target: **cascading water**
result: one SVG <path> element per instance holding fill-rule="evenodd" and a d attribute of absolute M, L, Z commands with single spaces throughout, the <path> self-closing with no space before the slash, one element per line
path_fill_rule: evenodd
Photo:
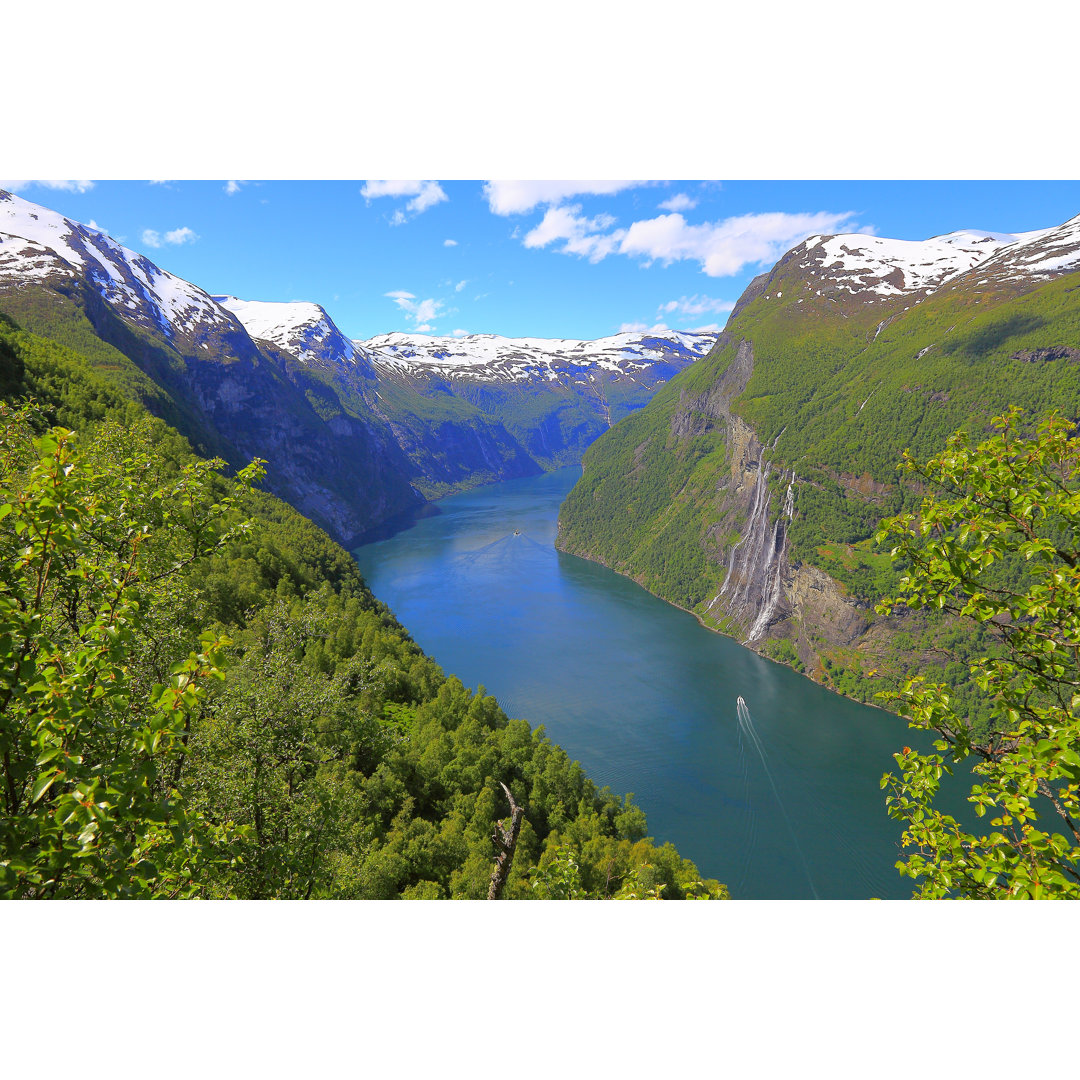
<path fill-rule="evenodd" d="M 795 472 L 790 473 L 782 512 L 770 529 L 769 513 L 772 502 L 768 481 L 771 471 L 771 463 L 758 464 L 751 511 L 743 535 L 730 551 L 727 574 L 721 587 L 709 607 L 722 600 L 729 615 L 750 626 L 746 642 L 756 641 L 765 633 L 780 607 L 783 596 L 782 568 L 787 545 L 787 527 L 793 516 Z"/>
<path fill-rule="evenodd" d="M 794 504 L 794 472 L 792 472 L 786 491 L 783 514 L 776 522 L 773 532 L 773 545 L 763 572 L 765 580 L 765 588 L 762 602 L 755 620 L 746 639 L 752 642 L 764 634 L 779 607 L 783 588 L 781 569 L 781 564 L 787 541 L 787 524 L 792 520 Z"/>

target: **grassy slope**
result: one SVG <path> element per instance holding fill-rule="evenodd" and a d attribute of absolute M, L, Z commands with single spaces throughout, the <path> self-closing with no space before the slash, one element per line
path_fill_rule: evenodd
<path fill-rule="evenodd" d="M 663 885 L 666 898 L 702 891 L 697 869 L 668 843 L 658 848 L 645 838 L 645 818 L 633 804 L 595 787 L 576 762 L 523 720 L 510 720 L 482 688 L 473 694 L 424 655 L 386 607 L 370 594 L 352 558 L 312 523 L 272 496 L 256 492 L 245 505 L 254 528 L 190 575 L 188 611 L 218 624 L 240 642 L 272 606 L 283 601 L 319 620 L 323 630 L 295 665 L 328 674 L 359 660 L 379 677 L 357 691 L 356 705 L 377 721 L 386 737 L 372 741 L 339 778 L 349 793 L 327 831 L 338 839 L 323 849 L 315 896 L 368 898 L 485 896 L 494 853 L 490 839 L 495 822 L 507 812 L 499 781 L 508 783 L 527 811 L 506 896 L 530 897 L 538 865 L 547 865 L 559 850 L 571 852 L 579 864 L 582 886 L 600 896 L 615 890 L 632 873 L 647 889 Z M 52 422 L 76 429 L 88 439 L 98 423 L 111 419 L 130 431 L 147 424 L 146 411 L 99 374 L 88 360 L 65 346 L 19 330 L 10 320 L 0 315 L 0 393 L 6 400 L 34 396 Z M 175 469 L 193 458 L 188 442 L 159 420 L 146 429 L 156 458 Z M 273 849 L 267 853 L 267 878 L 277 882 L 275 895 L 293 896 L 287 873 L 276 874 Z M 192 626 L 174 627 L 181 655 L 194 644 L 201 625 L 192 613 Z M 245 893 L 243 876 L 215 881 L 212 890 Z M 238 790 L 250 778 L 236 774 Z"/>
<path fill-rule="evenodd" d="M 674 414 L 715 385 L 743 337 L 752 341 L 756 366 L 745 389 L 731 409 L 751 425 L 773 461 L 798 472 L 795 519 L 790 532 L 792 561 L 816 564 L 840 582 L 843 589 L 866 605 L 888 590 L 894 578 L 888 559 L 873 550 L 870 538 L 882 517 L 914 502 L 916 495 L 898 486 L 896 466 L 905 448 L 924 458 L 940 448 L 948 434 L 965 426 L 976 434 L 992 416 L 1017 403 L 1034 416 L 1055 408 L 1070 416 L 1080 416 L 1080 369 L 1069 359 L 1027 362 L 1009 358 L 1021 349 L 1080 344 L 1080 275 L 1071 273 L 1025 293 L 948 291 L 904 310 L 902 303 L 844 306 L 814 295 L 801 282 L 778 275 L 735 318 L 713 352 L 665 386 L 647 407 L 603 435 L 586 454 L 583 478 L 568 497 L 560 516 L 560 547 L 597 559 L 636 578 L 651 591 L 686 608 L 703 607 L 725 576 L 720 554 L 734 538 L 715 535 L 727 457 L 722 423 L 696 425 L 693 437 L 678 439 L 671 433 Z M 897 672 L 914 656 L 927 661 L 943 641 L 960 661 L 981 644 L 920 623 L 904 629 L 891 658 Z M 868 692 L 858 679 L 858 657 L 840 653 L 827 657 L 819 678 L 863 698 Z M 764 651 L 792 663 L 792 650 L 773 645 Z M 948 661 L 952 682 L 957 661 Z"/>

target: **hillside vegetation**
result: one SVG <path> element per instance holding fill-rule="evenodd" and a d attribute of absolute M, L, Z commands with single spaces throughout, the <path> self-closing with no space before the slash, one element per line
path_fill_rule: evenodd
<path fill-rule="evenodd" d="M 485 897 L 492 874 L 494 823 L 510 813 L 501 782 L 526 810 L 505 897 L 619 896 L 720 897 L 727 893 L 668 845 L 653 845 L 641 809 L 590 782 L 579 765 L 524 720 L 509 719 L 482 687 L 472 692 L 426 657 L 364 583 L 350 556 L 292 508 L 258 489 L 258 462 L 227 479 L 219 462 L 200 460 L 178 433 L 107 382 L 83 356 L 0 318 L 3 502 L 0 508 L 0 737 L 4 818 L 0 830 L 0 894 L 15 897 L 181 896 L 395 898 Z"/>
<path fill-rule="evenodd" d="M 899 568 L 872 540 L 882 518 L 918 506 L 920 486 L 902 483 L 896 469 L 905 449 L 924 459 L 942 448 L 949 434 L 964 428 L 976 437 L 989 430 L 990 419 L 1014 404 L 1030 422 L 1055 409 L 1067 417 L 1080 417 L 1080 273 L 1070 273 L 1044 282 L 984 286 L 963 278 L 918 302 L 906 297 L 872 304 L 827 291 L 788 258 L 750 289 L 711 354 L 671 380 L 646 407 L 605 434 L 586 452 L 582 477 L 560 513 L 559 546 L 630 575 L 652 592 L 697 614 L 706 624 L 745 639 L 751 624 L 723 598 L 724 583 L 754 514 L 756 480 L 767 493 L 766 515 L 756 521 L 762 546 L 778 545 L 767 579 L 753 583 L 763 596 L 776 580 L 777 612 L 754 647 L 851 696 L 870 702 L 881 689 L 895 689 L 912 667 L 941 677 L 961 694 L 979 724 L 990 721 L 979 694 L 963 689 L 969 660 L 995 646 L 984 630 L 921 611 L 883 620 L 872 611 L 875 600 L 895 589 Z M 792 492 L 792 518 L 781 520 L 788 483 Z"/>

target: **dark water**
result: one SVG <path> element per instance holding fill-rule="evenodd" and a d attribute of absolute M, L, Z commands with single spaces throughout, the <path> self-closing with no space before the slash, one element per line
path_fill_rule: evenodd
<path fill-rule="evenodd" d="M 440 501 L 441 511 L 395 536 L 357 549 L 358 563 L 376 595 L 389 604 L 423 649 L 468 686 L 484 685 L 509 715 L 544 725 L 549 736 L 582 764 L 593 781 L 618 793 L 633 792 L 658 843 L 669 839 L 706 875 L 726 883 L 736 899 L 910 897 L 913 884 L 895 871 L 900 827 L 887 817 L 879 781 L 899 747 L 917 742 L 902 720 L 830 693 L 789 669 L 762 659 L 607 569 L 553 549 L 558 507 L 581 471 L 575 468 L 486 487 Z M 749 711 L 741 721 L 735 704 L 741 695 Z"/>

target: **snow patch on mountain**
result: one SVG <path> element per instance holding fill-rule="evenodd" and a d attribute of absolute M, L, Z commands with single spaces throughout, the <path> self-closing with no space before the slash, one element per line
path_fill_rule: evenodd
<path fill-rule="evenodd" d="M 718 334 L 669 331 L 659 335 L 628 332 L 594 340 L 527 338 L 508 338 L 490 334 L 477 334 L 454 338 L 396 332 L 385 334 L 357 344 L 370 356 L 376 368 L 410 374 L 489 381 L 561 380 L 570 375 L 582 376 L 591 371 L 604 371 L 629 376 L 665 363 L 681 367 L 705 355 L 716 341 Z"/>
<path fill-rule="evenodd" d="M 76 222 L 6 191 L 0 191 L 0 284 L 40 282 L 54 276 L 75 278 L 84 275 L 119 312 L 136 323 L 162 330 L 169 338 L 206 329 L 208 324 L 233 329 L 233 320 L 201 289 L 159 268 L 143 255 L 126 248 L 101 231 Z"/>
<path fill-rule="evenodd" d="M 295 356 L 303 363 L 327 362 L 338 365 L 367 367 L 366 359 L 349 339 L 344 336 L 321 305 L 308 302 L 283 302 L 249 301 L 230 296 L 213 296 L 214 301 L 234 314 L 252 337 L 270 342 Z"/>
<path fill-rule="evenodd" d="M 788 254 L 796 266 L 831 286 L 830 292 L 846 292 L 870 301 L 912 295 L 917 300 L 961 279 L 969 282 L 972 272 L 979 272 L 979 284 L 1044 277 L 1080 268 L 1080 215 L 1060 226 L 1020 233 L 985 232 L 962 230 L 916 242 L 860 234 L 814 235 Z"/>
<path fill-rule="evenodd" d="M 840 287 L 852 293 L 869 292 L 882 297 L 893 297 L 913 292 L 934 290 L 950 278 L 966 271 L 984 261 L 1003 247 L 1018 241 L 1015 234 L 983 233 L 962 230 L 922 241 L 909 241 L 857 234 L 842 234 L 826 237 L 813 237 L 806 242 L 807 253 L 820 269 Z"/>
<path fill-rule="evenodd" d="M 1045 278 L 1080 269 L 1080 214 L 1057 227 L 1018 235 L 1015 242 L 1001 249 L 979 266 L 979 272 L 987 282 L 1028 278 Z"/>

